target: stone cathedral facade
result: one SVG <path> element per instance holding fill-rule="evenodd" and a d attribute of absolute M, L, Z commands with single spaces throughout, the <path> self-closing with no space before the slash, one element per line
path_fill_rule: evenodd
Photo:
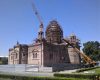
<path fill-rule="evenodd" d="M 19 44 L 17 41 L 17 43 L 14 47 L 9 49 L 9 56 L 8 63 L 11 64 L 31 64 L 49 67 L 52 66 L 60 64 L 80 64 L 80 55 L 74 51 L 74 49 L 63 41 L 61 40 L 64 38 L 63 35 L 63 31 L 61 27 L 58 23 L 57 21 L 53 20 L 52 20 L 47 27 L 45 33 L 45 37 L 43 36 L 44 34 L 43 30 L 42 32 L 42 28 L 40 25 L 40 29 L 38 33 L 38 36 L 34 43 L 27 45 L 29 44 Z M 73 34 L 71 35 L 70 35 L 68 39 L 69 41 L 74 43 L 76 47 L 80 49 L 79 41 L 75 35 Z"/>

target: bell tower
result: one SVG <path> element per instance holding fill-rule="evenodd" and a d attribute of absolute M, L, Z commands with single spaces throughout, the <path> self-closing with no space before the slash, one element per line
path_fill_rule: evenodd
<path fill-rule="evenodd" d="M 41 24 L 39 28 L 38 35 L 38 40 L 41 41 L 43 40 L 44 36 L 43 28 L 43 24 Z"/>
<path fill-rule="evenodd" d="M 71 43 L 73 43 L 79 50 L 80 48 L 80 41 L 74 33 L 71 34 L 69 39 Z"/>

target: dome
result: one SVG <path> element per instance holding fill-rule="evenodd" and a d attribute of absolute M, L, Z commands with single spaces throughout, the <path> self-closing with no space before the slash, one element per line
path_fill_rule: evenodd
<path fill-rule="evenodd" d="M 63 31 L 57 21 L 53 20 L 54 21 L 51 21 L 47 27 L 45 34 L 46 34 L 46 38 L 47 42 L 56 43 L 61 43 L 62 41 L 63 35 Z"/>
<path fill-rule="evenodd" d="M 71 33 L 70 37 L 75 36 L 77 36 L 73 33 Z"/>
<path fill-rule="evenodd" d="M 70 38 L 71 39 L 76 39 L 76 35 L 73 33 L 71 33 Z"/>

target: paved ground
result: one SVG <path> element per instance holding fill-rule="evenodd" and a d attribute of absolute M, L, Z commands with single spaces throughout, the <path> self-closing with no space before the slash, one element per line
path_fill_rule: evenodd
<path fill-rule="evenodd" d="M 55 77 L 53 76 L 54 74 L 55 73 L 42 72 L 0 72 L 0 74 L 7 74 L 12 75 L 16 75 L 20 76 L 18 75 L 23 76 L 36 76 L 49 77 Z M 71 73 L 76 71 L 77 69 L 73 70 L 64 70 L 66 71 L 54 72 L 57 73 Z"/>
<path fill-rule="evenodd" d="M 73 70 L 68 70 L 57 72 L 60 73 L 72 73 L 77 71 L 79 69 L 75 69 Z"/>
<path fill-rule="evenodd" d="M 27 76 L 40 76 L 49 77 L 53 77 L 53 75 L 54 73 L 41 72 L 0 72 L 0 74 L 5 74 L 14 75 Z"/>

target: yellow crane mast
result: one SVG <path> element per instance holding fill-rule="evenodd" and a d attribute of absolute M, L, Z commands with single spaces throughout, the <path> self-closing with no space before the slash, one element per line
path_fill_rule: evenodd
<path fill-rule="evenodd" d="M 86 55 L 84 55 L 86 54 L 82 52 L 77 48 L 76 48 L 74 44 L 65 39 L 62 40 L 68 44 L 68 45 L 72 46 L 75 51 L 81 56 L 82 56 L 84 60 L 86 63 L 87 64 L 93 66 L 97 65 L 96 64 L 96 62 L 94 61 Z"/>

